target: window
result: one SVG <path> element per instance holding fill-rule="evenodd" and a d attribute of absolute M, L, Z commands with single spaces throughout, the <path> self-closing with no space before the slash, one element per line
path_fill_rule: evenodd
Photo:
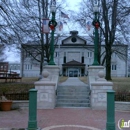
<path fill-rule="evenodd" d="M 84 56 L 82 56 L 81 63 L 84 63 Z"/>
<path fill-rule="evenodd" d="M 32 69 L 32 65 L 28 64 L 25 64 L 25 70 L 31 70 Z"/>
<path fill-rule="evenodd" d="M 112 65 L 111 66 L 111 70 L 116 70 L 117 68 L 118 67 L 114 64 Z"/>
<path fill-rule="evenodd" d="M 64 52 L 63 63 L 66 63 L 66 52 Z"/>
<path fill-rule="evenodd" d="M 58 57 L 58 52 L 55 52 L 55 57 Z"/>
<path fill-rule="evenodd" d="M 88 52 L 88 56 L 89 58 L 92 57 L 92 52 Z"/>
<path fill-rule="evenodd" d="M 66 56 L 64 56 L 63 63 L 66 63 Z"/>

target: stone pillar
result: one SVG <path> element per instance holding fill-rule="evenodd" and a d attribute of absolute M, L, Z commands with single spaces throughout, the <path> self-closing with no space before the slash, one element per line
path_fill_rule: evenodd
<path fill-rule="evenodd" d="M 59 77 L 60 67 L 56 65 L 46 65 L 45 67 L 44 65 L 43 71 L 46 70 L 50 73 L 49 77 L 47 78 L 49 78 L 53 81 L 56 82 L 56 88 L 54 89 L 57 89 L 57 85 L 59 80 Z"/>
<path fill-rule="evenodd" d="M 56 92 L 58 76 L 54 75 L 56 74 L 49 73 L 45 68 L 42 74 L 43 76 L 43 78 L 41 80 L 34 83 L 35 84 L 35 88 L 38 90 L 37 97 L 37 108 L 40 109 L 54 109 L 56 104 Z"/>
<path fill-rule="evenodd" d="M 88 69 L 88 83 L 90 86 L 90 82 L 97 80 L 98 74 L 98 72 L 102 70 L 103 72 L 104 70 L 104 66 L 89 66 Z M 91 88 L 90 87 L 90 89 L 91 89 Z"/>
<path fill-rule="evenodd" d="M 112 90 L 113 83 L 111 82 L 106 81 L 104 77 L 105 76 L 103 71 L 99 71 L 98 74 L 97 80 L 93 81 L 90 82 L 91 88 L 91 108 L 94 109 L 98 109 L 105 110 L 107 106 L 107 92 L 108 90 Z"/>

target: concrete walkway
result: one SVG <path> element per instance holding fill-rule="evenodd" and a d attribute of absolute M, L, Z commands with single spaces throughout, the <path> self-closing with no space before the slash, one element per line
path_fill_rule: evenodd
<path fill-rule="evenodd" d="M 79 79 L 78 77 L 69 77 L 66 81 L 58 84 L 60 86 L 87 86 L 87 84 L 86 84 L 80 80 Z M 86 78 L 86 80 L 87 80 L 87 79 Z"/>

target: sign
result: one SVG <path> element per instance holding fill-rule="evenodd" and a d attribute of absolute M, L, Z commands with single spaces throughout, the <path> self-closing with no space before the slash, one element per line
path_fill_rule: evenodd
<path fill-rule="evenodd" d="M 42 19 L 42 32 L 45 33 L 49 33 L 50 31 L 50 29 L 48 25 L 49 21 L 49 19 Z"/>
<path fill-rule="evenodd" d="M 120 119 L 118 122 L 118 127 L 120 130 L 124 130 L 122 129 L 126 128 L 130 129 L 130 120 L 126 121 L 124 119 Z"/>

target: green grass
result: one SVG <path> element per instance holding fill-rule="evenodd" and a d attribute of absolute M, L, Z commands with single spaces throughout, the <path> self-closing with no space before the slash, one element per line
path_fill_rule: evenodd
<path fill-rule="evenodd" d="M 0 96 L 3 92 L 6 93 L 22 93 L 30 91 L 29 90 L 29 89 L 34 88 L 34 84 L 20 83 L 21 84 L 13 83 L 1 83 L 0 86 Z"/>
<path fill-rule="evenodd" d="M 130 92 L 130 77 L 124 77 L 120 78 L 122 77 L 118 77 L 116 78 L 112 78 L 113 85 L 113 89 L 116 91 L 129 92 Z"/>
<path fill-rule="evenodd" d="M 5 80 L 0 80 L 0 94 L 1 96 L 3 92 L 6 93 L 19 93 L 28 92 L 29 90 L 30 89 L 35 87 L 34 84 L 34 82 L 38 81 L 38 78 L 22 78 L 22 82 L 15 82 L 11 83 L 13 82 L 9 83 L 10 82 L 5 83 Z M 59 78 L 59 81 L 60 83 L 66 81 L 68 77 L 63 77 L 63 76 Z"/>
<path fill-rule="evenodd" d="M 34 84 L 35 81 L 38 81 L 38 78 L 24 78 L 23 77 L 22 82 L 9 83 L 1 82 L 0 83 L 0 96 L 3 92 L 8 93 L 17 93 L 28 92 L 29 90 L 30 89 L 35 87 Z M 126 78 L 112 78 L 113 85 L 113 89 L 117 92 L 117 91 L 120 92 L 118 91 L 123 92 L 130 92 L 130 77 Z M 69 77 L 65 77 L 61 76 L 60 78 L 59 76 L 59 82 L 61 83 L 67 80 L 68 78 Z M 87 78 L 86 76 L 84 77 L 79 77 L 79 78 L 82 82 L 87 83 Z"/>
<path fill-rule="evenodd" d="M 130 77 L 113 77 L 111 82 L 113 82 L 113 89 L 116 91 L 126 92 L 130 92 Z M 87 83 L 87 77 L 86 76 L 84 77 L 79 77 L 79 78 L 82 82 Z"/>

